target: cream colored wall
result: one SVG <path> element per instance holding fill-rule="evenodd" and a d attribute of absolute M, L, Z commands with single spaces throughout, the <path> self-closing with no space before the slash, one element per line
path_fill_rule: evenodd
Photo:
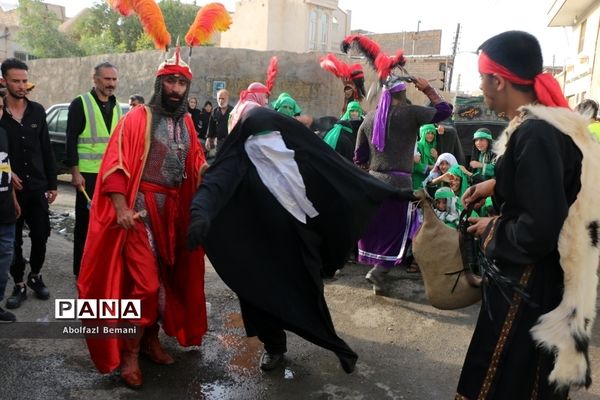
<path fill-rule="evenodd" d="M 572 53 L 574 54 L 567 62 L 565 74 L 561 77 L 565 79 L 564 90 L 564 94 L 569 100 L 570 106 L 574 106 L 586 98 L 591 98 L 596 100 L 600 100 L 600 41 L 598 32 L 600 25 L 600 6 L 598 6 L 580 21 L 586 21 L 584 45 L 582 51 L 578 52 L 579 39 L 582 27 L 581 22 L 574 27 L 575 39 L 572 44 Z"/>
<path fill-rule="evenodd" d="M 338 51 L 340 42 L 350 31 L 350 13 L 346 13 L 337 7 L 337 1 L 328 1 L 317 4 L 303 0 L 242 0 L 237 2 L 230 30 L 221 35 L 220 47 L 241 48 L 260 50 L 279 50 L 297 52 L 313 51 L 309 48 L 309 20 L 311 11 L 317 10 L 319 16 L 323 11 L 328 17 L 326 48 L 322 49 L 320 41 L 321 29 L 319 17 L 317 19 L 317 46 L 316 51 Z M 338 20 L 337 29 L 333 29 L 332 20 L 333 16 Z"/>
<path fill-rule="evenodd" d="M 308 38 L 308 12 L 303 0 L 269 0 L 269 20 L 267 36 L 267 48 L 271 50 L 282 50 L 294 52 L 305 52 L 307 48 Z"/>
<path fill-rule="evenodd" d="M 588 37 L 590 40 L 590 61 L 592 64 L 591 87 L 586 98 L 591 98 L 597 101 L 600 101 L 600 28 L 600 4 L 593 13 L 594 21 L 595 25 L 591 26 Z M 588 25 L 591 23 L 588 19 Z"/>
<path fill-rule="evenodd" d="M 235 12 L 232 17 L 233 21 L 228 31 L 222 33 L 220 45 L 222 47 L 238 48 L 258 50 L 268 50 L 268 30 L 269 0 L 242 0 L 237 2 L 236 1 Z"/>
<path fill-rule="evenodd" d="M 335 24 L 331 23 L 330 35 L 330 47 L 329 51 L 338 52 L 340 48 L 340 44 L 345 36 L 349 35 L 351 31 L 351 11 L 346 12 L 338 8 L 332 11 L 332 17 L 336 18 L 338 22 L 337 25 L 337 29 L 334 29 L 334 25 Z"/>

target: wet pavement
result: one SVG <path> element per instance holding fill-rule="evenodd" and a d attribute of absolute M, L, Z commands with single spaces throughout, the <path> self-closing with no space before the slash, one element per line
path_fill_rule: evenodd
<path fill-rule="evenodd" d="M 452 398 L 480 305 L 454 311 L 439 311 L 427 304 L 422 283 L 418 274 L 408 274 L 398 269 L 391 272 L 389 297 L 375 297 L 364 280 L 366 266 L 350 264 L 326 284 L 326 295 L 338 333 L 360 355 L 356 370 L 353 374 L 344 374 L 334 354 L 301 339 L 293 334 L 288 334 L 288 352 L 282 367 L 265 374 L 257 368 L 262 346 L 256 339 L 245 337 L 236 296 L 226 287 L 207 261 L 206 294 L 210 306 L 209 330 L 201 347 L 181 348 L 173 338 L 161 336 L 163 343 L 177 363 L 170 366 L 157 366 L 143 358 L 141 363 L 145 381 L 142 390 L 135 391 L 125 387 L 116 374 L 102 375 L 95 370 L 82 339 L 19 339 L 1 334 L 5 326 L 0 324 L 0 399 L 152 399 L 249 400 L 280 399 L 351 400 L 408 399 L 423 400 Z M 52 205 L 54 231 L 49 242 L 44 278 L 51 291 L 51 301 L 40 301 L 31 295 L 15 313 L 21 322 L 54 321 L 54 298 L 75 298 L 75 281 L 71 271 L 72 242 L 68 239 L 71 231 L 74 199 L 72 187 L 64 183 L 60 185 L 58 202 Z M 591 350 L 594 378 L 600 376 L 600 348 L 596 333 Z M 593 384 L 591 390 L 572 393 L 572 399 L 600 399 L 600 384 Z M 12 290 L 10 282 L 6 295 Z"/>

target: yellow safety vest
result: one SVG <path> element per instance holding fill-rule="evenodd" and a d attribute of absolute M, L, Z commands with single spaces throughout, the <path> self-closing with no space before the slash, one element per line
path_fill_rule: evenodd
<path fill-rule="evenodd" d="M 107 128 L 101 110 L 91 93 L 89 92 L 80 96 L 82 101 L 85 119 L 85 128 L 78 138 L 78 143 L 77 147 L 79 160 L 79 166 L 80 172 L 94 173 L 98 173 L 103 155 L 104 155 L 110 135 L 116 126 L 122 114 L 121 105 L 117 102 L 113 110 L 110 131 Z"/>

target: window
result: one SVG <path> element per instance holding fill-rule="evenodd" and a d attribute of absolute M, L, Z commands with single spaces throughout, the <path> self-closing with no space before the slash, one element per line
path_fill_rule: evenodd
<path fill-rule="evenodd" d="M 320 15 L 320 47 L 322 51 L 326 51 L 328 50 L 327 46 L 328 44 L 328 32 L 329 28 L 328 23 L 328 15 L 324 12 L 323 11 Z"/>
<path fill-rule="evenodd" d="M 332 30 L 335 32 L 337 32 L 339 27 L 339 23 L 337 18 L 335 17 L 336 16 L 332 17 Z"/>
<path fill-rule="evenodd" d="M 56 119 L 56 131 L 59 132 L 64 132 L 66 133 L 68 114 L 68 109 L 62 109 L 58 111 L 58 116 Z"/>
<path fill-rule="evenodd" d="M 317 14 L 314 10 L 310 12 L 309 19 L 309 50 L 316 50 L 317 48 Z"/>
<path fill-rule="evenodd" d="M 25 52 L 17 51 L 14 52 L 14 57 L 22 61 L 27 61 L 37 59 L 38 57 L 32 55 Z"/>
<path fill-rule="evenodd" d="M 584 48 L 585 36 L 586 32 L 587 20 L 585 20 L 581 23 L 579 35 L 578 52 L 579 53 L 583 52 Z"/>

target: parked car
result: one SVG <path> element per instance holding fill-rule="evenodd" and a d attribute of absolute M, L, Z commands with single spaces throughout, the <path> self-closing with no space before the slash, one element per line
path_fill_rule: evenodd
<path fill-rule="evenodd" d="M 50 139 L 53 149 L 56 161 L 58 174 L 68 173 L 68 168 L 63 164 L 66 157 L 66 133 L 69 103 L 61 103 L 50 106 L 46 111 L 47 117 L 46 119 L 49 131 Z M 125 114 L 129 109 L 129 105 L 125 103 L 120 103 L 123 114 Z"/>

